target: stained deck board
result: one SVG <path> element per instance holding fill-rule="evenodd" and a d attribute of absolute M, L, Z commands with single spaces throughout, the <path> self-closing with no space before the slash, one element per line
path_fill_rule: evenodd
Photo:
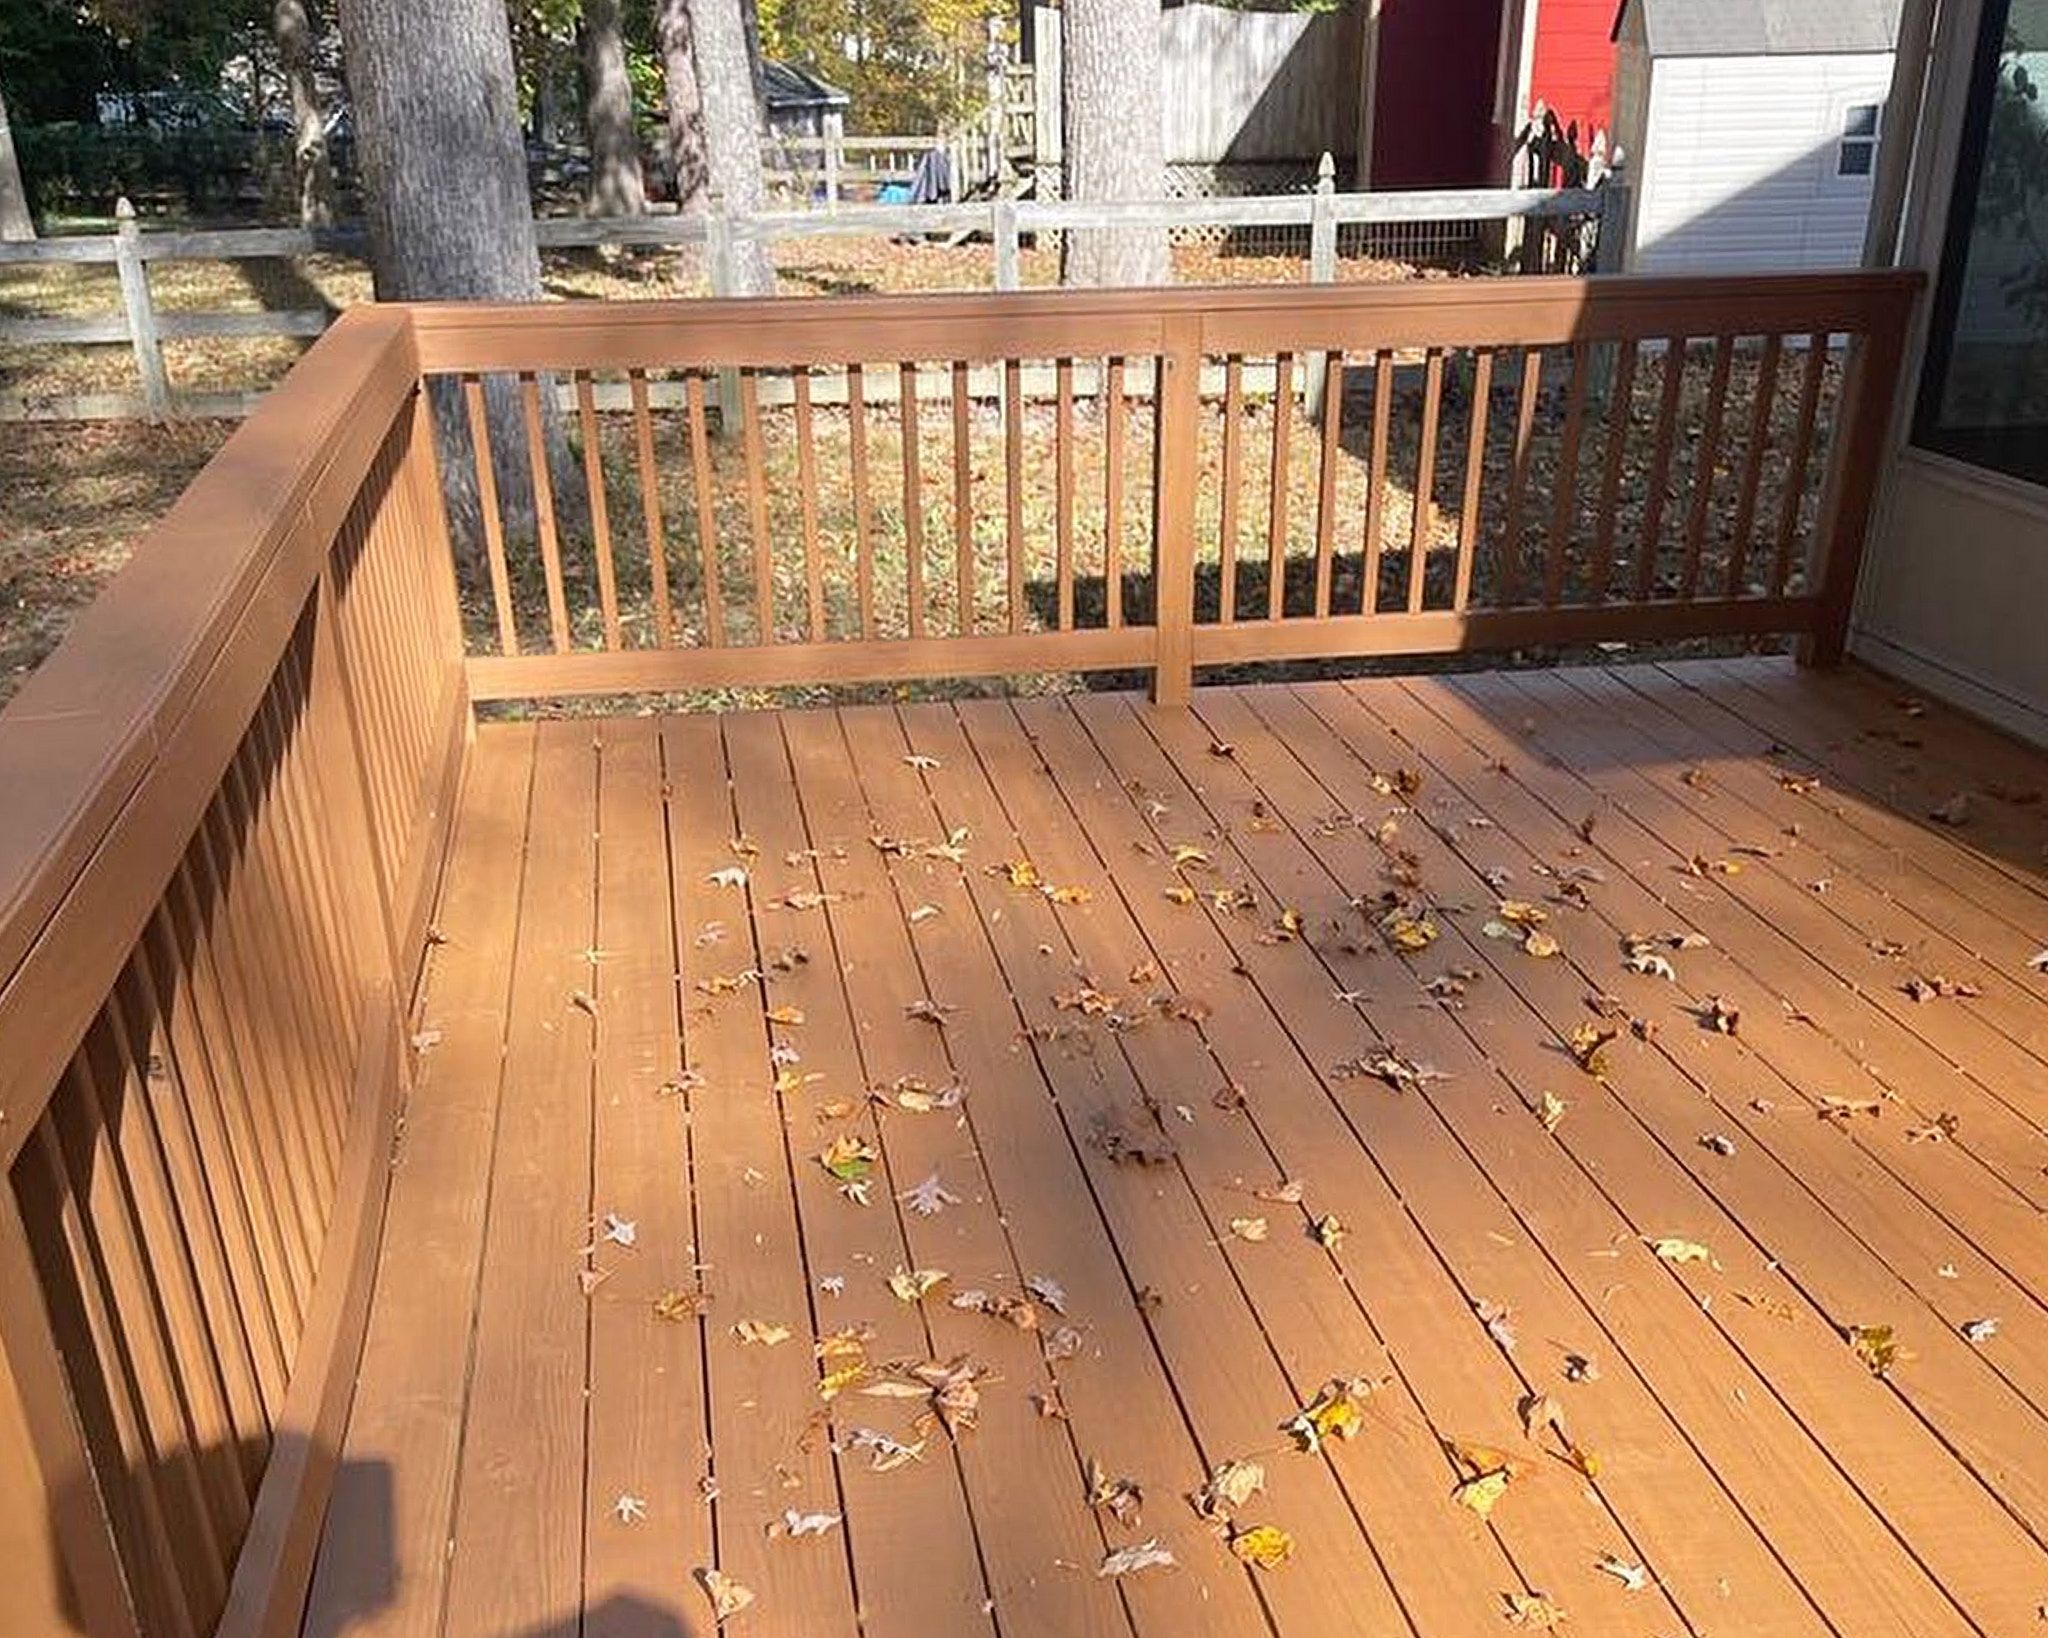
<path fill-rule="evenodd" d="M 715 1624 L 694 1572 L 714 1564 L 758 1596 L 725 1630 L 767 1633 L 1457 1634 L 1502 1631 L 1509 1594 L 1547 1593 L 1584 1633 L 1939 1634 L 2019 1630 L 2048 1582 L 2048 1485 L 2028 1470 L 2048 1428 L 2048 1173 L 2048 982 L 2015 959 L 2048 908 L 2031 804 L 1984 795 L 1982 827 L 1927 824 L 1926 791 L 2048 784 L 2048 762 L 1976 725 L 1905 717 L 1885 683 L 1748 662 L 1200 691 L 1185 712 L 1117 696 L 483 726 L 475 741 L 417 1027 L 429 1032 L 394 1174 L 371 1326 L 306 1627 L 324 1633 L 709 1635 Z M 916 1404 L 850 1392 L 823 1403 L 813 1338 L 862 1324 L 870 1359 L 985 1359 L 981 1427 L 884 1473 L 850 1444 L 857 1426 L 910 1438 Z M 1215 1463 L 1253 1455 L 1270 1479 L 1241 1518 L 1291 1530 L 1298 1556 L 1271 1573 L 1242 1566 L 1183 1500 Z M 1373 828 L 1392 816 L 1443 934 L 1422 956 L 1392 954 L 1348 901 L 1388 886 Z M 1032 1273 L 1061 1281 L 1080 1350 L 1049 1361 L 1037 1334 L 946 1303 L 951 1289 L 1015 1292 Z M 1480 931 L 1502 893 L 1542 901 L 1570 862 L 1597 864 L 1584 909 L 1548 904 L 1563 954 L 1540 960 Z M 1581 1075 L 1560 1042 L 1596 989 L 1661 1022 L 1655 1040 L 1617 1042 L 1605 1083 Z M 1279 1426 L 1330 1376 L 1374 1381 L 1360 1437 L 1311 1458 Z M 1447 1439 L 1501 1445 L 1534 1464 L 1484 1521 L 1455 1503 Z M 1863 940 L 1907 936 L 1916 956 L 1985 993 L 1914 1004 Z M 1590 1480 L 1523 1437 L 1518 1400 L 1551 1393 L 1600 1467 Z M 1709 933 L 1669 981 L 1622 970 L 1623 935 L 1672 927 Z M 880 1151 L 867 1208 L 846 1200 L 816 1155 L 849 1126 Z M 1144 1486 L 1135 1531 L 1089 1512 L 1088 1459 Z M 917 1115 L 870 1099 L 905 1074 L 968 1088 L 961 1106 Z M 1179 841 L 1210 855 L 1189 886 L 1249 888 L 1250 909 L 1168 899 Z M 1404 1093 L 1339 1066 L 1384 1049 L 1451 1072 Z M 1180 1562 L 1115 1583 L 1093 1574 L 1103 1551 L 1157 1535 Z M 1164 1165 L 1117 1164 L 1101 1145 L 1106 1120 L 1171 1138 Z M 1875 1378 L 1838 1329 L 1891 1323 L 1911 1354 Z M 1702 878 L 1674 866 L 1777 834 L 1788 851 Z M 952 1281 L 913 1307 L 886 1288 L 894 1267 L 946 1267 Z M 1717 1265 L 1673 1267 L 1640 1243 L 1663 1233 L 1708 1243 Z M 1736 1038 L 1709 1035 L 1686 1009 L 1717 993 L 1743 1009 Z M 927 1219 L 897 1198 L 934 1170 L 959 1201 Z M 1884 1115 L 1842 1127 L 1815 1114 L 1823 1097 L 1878 1098 Z M 1119 1024 L 1058 1003 L 1087 983 L 1118 995 Z M 1422 986 L 1454 965 L 1482 974 L 1452 1010 Z M 842 1517 L 816 1538 L 771 1534 L 787 1508 Z M 1862 731 L 1905 720 L 1941 742 L 1923 753 Z M 702 1289 L 705 1313 L 657 1320 L 657 1295 Z M 1473 1308 L 1507 1305 L 1519 1341 L 1503 1350 Z M 594 1239 L 606 1211 L 635 1223 L 633 1247 Z M 790 1326 L 776 1347 L 735 1335 L 744 1318 Z M 1597 1383 L 1562 1381 L 1566 1350 L 1597 1358 Z M 1643 1592 L 1597 1567 L 1602 1555 L 1647 1567 Z M 1947 1109 L 1960 1123 L 1941 1143 L 1904 1135 Z M 903 1010 L 924 996 L 958 1007 L 940 1028 Z M 1545 1090 L 1571 1104 L 1554 1134 L 1533 1117 Z M 1399 765 L 1424 776 L 1412 797 L 1373 783 Z M 1329 1210 L 1349 1231 L 1333 1250 L 1308 1231 Z M 1029 858 L 1059 902 L 1003 868 Z M 1299 1204 L 1259 1197 L 1296 1176 Z"/>

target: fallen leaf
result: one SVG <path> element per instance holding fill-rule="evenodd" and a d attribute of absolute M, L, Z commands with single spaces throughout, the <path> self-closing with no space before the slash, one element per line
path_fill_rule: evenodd
<path fill-rule="evenodd" d="M 748 875 L 745 869 L 737 866 L 731 866 L 714 870 L 707 875 L 706 880 L 713 885 L 726 888 L 742 888 L 747 885 Z"/>
<path fill-rule="evenodd" d="M 1881 1099 L 1865 1099 L 1859 1100 L 1824 1094 L 1819 1098 L 1816 1115 L 1822 1120 L 1845 1125 L 1859 1115 L 1875 1119 L 1881 1117 L 1883 1104 Z"/>
<path fill-rule="evenodd" d="M 1739 1010 L 1719 995 L 1706 997 L 1698 1010 L 1703 1027 L 1720 1034 L 1731 1036 L 1738 1034 L 1740 1019 Z"/>
<path fill-rule="evenodd" d="M 1900 988 L 1916 1003 L 1924 1003 L 1932 1000 L 1959 997 L 1977 997 L 1982 995 L 1981 988 L 1972 982 L 1953 980 L 1942 974 L 1929 976 L 1916 976 L 1906 981 Z"/>
<path fill-rule="evenodd" d="M 904 1005 L 905 1016 L 915 1021 L 927 1022 L 941 1028 L 946 1027 L 948 1015 L 957 1009 L 954 1005 L 939 1002 L 927 997 L 917 999 Z"/>
<path fill-rule="evenodd" d="M 834 1139 L 818 1156 L 821 1165 L 835 1178 L 844 1183 L 858 1182 L 868 1177 L 880 1153 L 864 1139 L 853 1133 L 844 1133 Z"/>
<path fill-rule="evenodd" d="M 711 1298 L 705 1292 L 675 1289 L 662 1292 L 651 1303 L 652 1312 L 657 1319 L 672 1323 L 682 1323 L 701 1316 L 709 1310 Z"/>
<path fill-rule="evenodd" d="M 1481 1297 L 1473 1302 L 1474 1311 L 1492 1340 L 1506 1352 L 1514 1352 L 1518 1339 L 1512 1323 L 1511 1309 Z"/>
<path fill-rule="evenodd" d="M 1523 940 L 1521 947 L 1525 953 L 1538 958 L 1556 957 L 1561 951 L 1561 945 L 1553 936 L 1540 929 L 1531 929 Z"/>
<path fill-rule="evenodd" d="M 865 1379 L 868 1367 L 866 1348 L 868 1333 L 865 1328 L 856 1327 L 840 1331 L 819 1339 L 814 1351 L 821 1368 L 819 1383 L 819 1398 L 828 1403 Z"/>
<path fill-rule="evenodd" d="M 618 1522 L 629 1525 L 645 1521 L 648 1515 L 648 1507 L 645 1499 L 628 1493 L 621 1493 L 612 1504 L 611 1510 Z"/>
<path fill-rule="evenodd" d="M 931 755 L 919 753 L 911 753 L 902 758 L 903 764 L 920 771 L 934 771 L 942 766 L 940 759 Z"/>
<path fill-rule="evenodd" d="M 1939 1142 L 1953 1139 L 1959 1129 L 1960 1117 L 1953 1112 L 1941 1111 L 1928 1123 L 1907 1128 L 1905 1135 L 1908 1143 Z"/>
<path fill-rule="evenodd" d="M 1845 1329 L 1845 1335 L 1854 1352 L 1875 1375 L 1882 1377 L 1906 1357 L 1896 1339 L 1894 1328 L 1890 1324 L 1852 1325 Z"/>
<path fill-rule="evenodd" d="M 1973 809 L 1969 792 L 1959 791 L 1928 811 L 1928 817 L 1941 824 L 1958 827 L 1968 823 Z"/>
<path fill-rule="evenodd" d="M 1104 1558 L 1096 1574 L 1103 1578 L 1119 1577 L 1152 1568 L 1174 1567 L 1177 1562 L 1171 1550 L 1163 1546 L 1154 1538 L 1139 1544 L 1110 1552 Z"/>
<path fill-rule="evenodd" d="M 1449 1074 L 1422 1063 L 1412 1061 L 1394 1054 L 1387 1053 L 1338 1066 L 1334 1072 L 1341 1078 L 1347 1075 L 1368 1075 L 1378 1078 L 1397 1091 L 1413 1091 L 1430 1082 L 1450 1079 Z"/>
<path fill-rule="evenodd" d="M 1542 1094 L 1537 1117 L 1545 1132 L 1555 1133 L 1569 1107 L 1568 1102 L 1549 1090 Z"/>
<path fill-rule="evenodd" d="M 1288 1179 L 1277 1185 L 1264 1187 L 1256 1191 L 1258 1199 L 1281 1204 L 1298 1205 L 1304 1197 L 1305 1184 L 1297 1179 Z"/>
<path fill-rule="evenodd" d="M 1723 1157 L 1732 1157 L 1736 1152 L 1736 1144 L 1732 1138 L 1717 1132 L 1711 1132 L 1701 1135 L 1697 1141 L 1701 1147 Z"/>
<path fill-rule="evenodd" d="M 1283 1430 L 1293 1435 L 1305 1452 L 1312 1455 L 1318 1453 L 1326 1440 L 1333 1438 L 1348 1440 L 1355 1437 L 1363 1426 L 1363 1403 L 1372 1391 L 1372 1383 L 1362 1378 L 1328 1380 L 1312 1401 L 1281 1426 Z"/>
<path fill-rule="evenodd" d="M 793 1334 L 789 1326 L 755 1319 L 742 1319 L 732 1327 L 732 1332 L 742 1343 L 775 1346 L 787 1341 Z"/>
<path fill-rule="evenodd" d="M 756 1596 L 753 1591 L 713 1567 L 699 1567 L 694 1573 L 712 1603 L 716 1622 L 721 1623 L 744 1610 L 755 1602 Z"/>
<path fill-rule="evenodd" d="M 1696 1262 L 1712 1265 L 1713 1259 L 1709 1248 L 1698 1242 L 1677 1237 L 1651 1238 L 1646 1241 L 1656 1256 L 1679 1266 Z"/>
<path fill-rule="evenodd" d="M 1349 1231 L 1335 1213 L 1325 1213 L 1315 1218 L 1311 1225 L 1311 1236 L 1326 1249 L 1333 1251 L 1338 1250 Z"/>
<path fill-rule="evenodd" d="M 900 1265 L 887 1279 L 888 1288 L 904 1303 L 914 1304 L 948 1278 L 946 1271 L 932 1268 L 906 1269 Z"/>
<path fill-rule="evenodd" d="M 1510 1624 L 1531 1630 L 1544 1631 L 1555 1631 L 1567 1621 L 1568 1617 L 1565 1611 L 1546 1596 L 1538 1594 L 1511 1593 L 1505 1595 L 1508 1607 L 1507 1618 Z"/>
<path fill-rule="evenodd" d="M 1394 948 L 1405 953 L 1419 952 L 1435 942 L 1441 932 L 1437 924 L 1427 917 L 1411 915 L 1397 909 L 1381 919 L 1379 927 L 1383 935 Z"/>
<path fill-rule="evenodd" d="M 1042 1274 L 1033 1274 L 1026 1279 L 1026 1289 L 1055 1313 L 1064 1315 L 1066 1311 L 1067 1295 L 1061 1283 L 1050 1276 Z"/>
<path fill-rule="evenodd" d="M 1618 1037 L 1620 1032 L 1617 1028 L 1588 1021 L 1575 1026 L 1568 1039 L 1570 1049 L 1575 1059 L 1586 1073 L 1596 1078 L 1604 1078 L 1607 1072 L 1606 1046 Z"/>
<path fill-rule="evenodd" d="M 1142 1506 L 1142 1491 L 1135 1480 L 1124 1476 L 1111 1477 L 1092 1456 L 1088 1462 L 1086 1499 L 1090 1508 L 1107 1513 L 1125 1528 L 1135 1529 L 1139 1525 Z"/>
<path fill-rule="evenodd" d="M 601 1221 L 600 1241 L 632 1249 L 637 1243 L 637 1222 L 620 1217 L 614 1213 L 607 1213 Z"/>
<path fill-rule="evenodd" d="M 960 1433 L 977 1426 L 981 1382 L 992 1377 L 992 1369 L 963 1355 L 944 1363 L 931 1362 L 915 1367 L 911 1373 L 929 1393 L 933 1413 L 949 1436 L 957 1439 Z"/>
<path fill-rule="evenodd" d="M 1986 1317 L 1965 1322 L 1959 1328 L 1962 1336 L 1970 1342 L 1980 1344 L 1990 1340 L 1997 1335 L 2000 1323 L 1996 1317 Z"/>
<path fill-rule="evenodd" d="M 1636 1592 L 1645 1590 L 1650 1582 L 1649 1573 L 1644 1566 L 1623 1559 L 1611 1553 L 1602 1555 L 1595 1563 L 1596 1569 L 1619 1580 L 1627 1591 Z"/>
<path fill-rule="evenodd" d="M 1232 1218 L 1228 1229 L 1234 1237 L 1250 1242 L 1264 1242 L 1269 1236 L 1268 1220 L 1262 1216 Z"/>
<path fill-rule="evenodd" d="M 1215 1467 L 1207 1481 L 1191 1499 L 1197 1513 L 1204 1518 L 1216 1522 L 1228 1522 L 1236 1509 L 1243 1507 L 1254 1494 L 1265 1490 L 1265 1468 L 1256 1460 L 1244 1459 L 1227 1461 Z"/>
<path fill-rule="evenodd" d="M 949 1306 L 961 1310 L 979 1312 L 1004 1321 L 1021 1330 L 1037 1330 L 1040 1316 L 1033 1304 L 1021 1296 L 1005 1293 L 992 1293 L 979 1289 L 956 1291 L 949 1299 Z"/>
<path fill-rule="evenodd" d="M 928 1217 L 939 1215 L 947 1206 L 961 1203 L 963 1198 L 944 1187 L 939 1174 L 935 1171 L 915 1186 L 899 1195 L 899 1199 L 918 1215 Z"/>
<path fill-rule="evenodd" d="M 821 1512 L 805 1513 L 792 1508 L 785 1510 L 781 1520 L 772 1522 L 767 1528 L 767 1534 L 772 1538 L 779 1536 L 796 1539 L 806 1536 L 821 1536 L 842 1522 L 841 1515 Z"/>
<path fill-rule="evenodd" d="M 1295 1548 L 1294 1540 L 1288 1532 L 1273 1525 L 1259 1525 L 1233 1531 L 1228 1540 L 1229 1549 L 1238 1559 L 1263 1570 L 1275 1570 L 1292 1558 Z"/>
<path fill-rule="evenodd" d="M 870 1471 L 887 1472 L 922 1459 L 926 1443 L 923 1439 L 907 1443 L 873 1429 L 855 1428 L 847 1439 L 848 1449 L 870 1451 Z"/>

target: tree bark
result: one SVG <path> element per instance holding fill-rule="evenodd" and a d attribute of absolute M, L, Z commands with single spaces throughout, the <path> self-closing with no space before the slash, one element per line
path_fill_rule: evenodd
<path fill-rule="evenodd" d="M 375 294 L 382 300 L 444 299 L 534 301 L 541 295 L 539 262 L 521 134 L 514 64 L 504 0 L 339 0 Z M 521 405 L 512 379 L 493 375 L 485 381 L 494 467 L 507 537 L 531 534 L 535 516 Z M 438 381 L 432 398 L 451 528 L 473 556 L 481 533 L 467 419 L 452 382 Z M 558 415 L 549 415 L 550 469 L 565 476 L 573 471 Z"/>
<path fill-rule="evenodd" d="M 0 89 L 0 241 L 31 241 L 37 237 L 12 133 L 4 92 Z"/>
<path fill-rule="evenodd" d="M 587 213 L 594 216 L 630 216 L 644 213 L 645 199 L 631 89 L 627 69 L 619 0 L 585 0 L 581 36 L 585 123 L 590 146 L 592 171 Z"/>
<path fill-rule="evenodd" d="M 273 32 L 292 107 L 294 165 L 299 187 L 299 213 L 302 227 L 330 226 L 334 219 L 333 176 L 324 123 L 313 71 L 313 24 L 304 0 L 275 0 L 272 17 Z"/>
<path fill-rule="evenodd" d="M 765 199 L 758 114 L 740 0 L 686 0 L 692 21 L 711 190 L 728 211 L 741 216 L 760 213 Z M 762 296 L 774 294 L 774 271 L 765 243 L 747 235 L 733 240 L 725 294 Z"/>
<path fill-rule="evenodd" d="M 660 0 L 656 21 L 658 44 L 662 59 L 666 91 L 666 110 L 673 192 L 678 209 L 685 213 L 703 210 L 709 195 L 709 177 L 704 128 L 703 106 L 699 89 L 693 20 L 688 0 Z"/>
<path fill-rule="evenodd" d="M 1090 203 L 1164 198 L 1165 176 L 1160 98 L 1159 14 L 1157 0 L 1067 0 L 1061 8 L 1063 35 L 1063 120 L 1066 193 L 1071 200 Z M 1165 285 L 1172 276 L 1164 229 L 1071 230 L 1065 237 L 1063 281 L 1070 285 Z"/>

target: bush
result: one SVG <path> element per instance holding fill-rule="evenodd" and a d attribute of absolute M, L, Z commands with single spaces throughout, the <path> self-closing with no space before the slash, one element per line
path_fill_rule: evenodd
<path fill-rule="evenodd" d="M 202 215 L 239 202 L 261 200 L 280 160 L 287 176 L 292 163 L 288 148 L 278 155 L 268 151 L 283 144 L 262 132 L 230 125 L 198 124 L 172 128 L 63 122 L 18 127 L 16 137 L 26 185 L 37 213 L 107 214 L 119 196 Z"/>

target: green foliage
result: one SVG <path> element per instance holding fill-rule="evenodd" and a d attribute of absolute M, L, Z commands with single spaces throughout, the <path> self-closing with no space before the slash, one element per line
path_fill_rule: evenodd
<path fill-rule="evenodd" d="M 987 19 L 993 16 L 1008 23 L 1012 9 L 994 0 L 761 0 L 760 13 L 764 53 L 805 69 L 851 93 L 848 131 L 899 134 L 931 132 L 971 114 L 984 103 Z"/>

